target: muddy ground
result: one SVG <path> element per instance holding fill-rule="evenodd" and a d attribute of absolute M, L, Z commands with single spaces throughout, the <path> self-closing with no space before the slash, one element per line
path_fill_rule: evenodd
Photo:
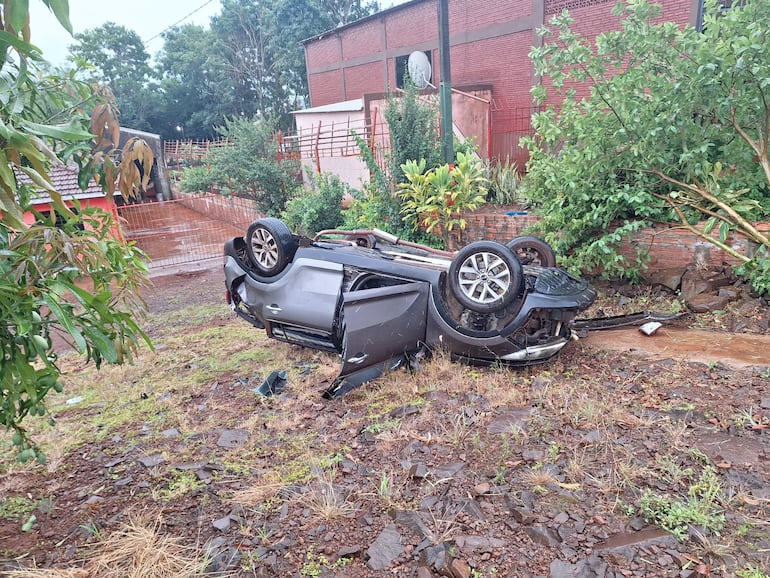
<path fill-rule="evenodd" d="M 733 576 L 759 578 L 770 571 L 770 388 L 766 303 L 748 299 L 725 312 L 682 318 L 646 338 L 635 329 L 593 334 L 573 344 L 548 365 L 522 370 L 468 368 L 440 358 L 424 364 L 417 374 L 395 373 L 333 402 L 323 401 L 319 395 L 334 373 L 335 357 L 264 340 L 221 305 L 225 290 L 217 262 L 209 268 L 155 277 L 146 297 L 152 314 L 147 326 L 155 341 L 156 353 L 142 353 L 143 364 L 155 364 L 159 382 L 154 386 L 125 384 L 125 404 L 156 403 L 141 419 L 113 427 L 104 421 L 58 456 L 55 467 L 0 468 L 0 498 L 27 498 L 35 507 L 18 516 L 6 510 L 0 526 L 0 570 L 20 566 L 87 570 L 93 544 L 142 512 L 154 516 L 165 533 L 208 555 L 206 574 L 266 577 L 553 577 L 668 577 Z M 265 401 L 248 390 L 275 366 L 275 358 L 258 357 L 266 350 L 281 357 L 290 378 L 284 393 Z M 60 419 L 95 420 L 111 402 L 88 402 L 60 409 Z M 601 305 L 609 315 L 640 300 L 608 290 Z M 186 334 L 212 335 L 211 341 L 176 351 L 174 323 Z M 727 318 L 748 317 L 754 333 L 739 335 L 723 331 Z M 195 373 L 205 358 L 218 358 L 222 367 L 216 378 Z M 252 347 L 255 355 L 227 370 L 224 359 Z M 161 375 L 182 379 L 185 388 L 164 389 Z M 657 305 L 655 296 L 648 292 L 642 306 Z M 196 318 L 195 307 L 208 313 Z"/>

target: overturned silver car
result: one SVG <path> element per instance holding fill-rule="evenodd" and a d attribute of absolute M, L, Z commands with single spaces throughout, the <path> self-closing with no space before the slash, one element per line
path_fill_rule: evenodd
<path fill-rule="evenodd" d="M 293 344 L 339 353 L 343 363 L 339 374 L 323 396 L 336 397 L 396 366 L 414 363 L 416 358 L 437 348 L 445 349 L 456 359 L 478 364 L 529 365 L 544 362 L 559 352 L 573 337 L 572 323 L 578 313 L 592 305 L 597 293 L 588 283 L 555 266 L 555 257 L 549 245 L 535 237 L 518 237 L 504 244 L 493 241 L 476 241 L 453 253 L 403 241 L 383 231 L 322 231 L 314 239 L 293 234 L 281 220 L 266 217 L 251 224 L 245 236 L 231 239 L 225 244 L 225 274 L 228 303 L 237 314 L 273 338 Z"/>

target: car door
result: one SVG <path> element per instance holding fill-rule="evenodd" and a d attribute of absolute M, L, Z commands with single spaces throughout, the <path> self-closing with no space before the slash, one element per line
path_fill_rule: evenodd
<path fill-rule="evenodd" d="M 340 377 L 347 376 L 373 366 L 401 356 L 405 353 L 417 351 L 425 340 L 429 284 L 421 282 L 412 282 L 403 284 L 349 292 L 343 294 L 342 316 L 344 325 L 342 363 Z"/>

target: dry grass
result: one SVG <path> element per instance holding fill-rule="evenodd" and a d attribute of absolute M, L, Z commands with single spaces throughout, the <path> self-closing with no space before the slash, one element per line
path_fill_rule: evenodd
<path fill-rule="evenodd" d="M 351 495 L 342 488 L 334 483 L 334 475 L 332 471 L 324 470 L 317 474 L 316 479 L 308 485 L 308 492 L 298 495 L 298 500 L 301 504 L 308 508 L 313 516 L 326 520 L 349 517 L 353 515 L 358 509 L 358 505 L 351 500 Z"/>
<path fill-rule="evenodd" d="M 152 520 L 145 516 L 130 519 L 123 527 L 95 544 L 86 566 L 92 575 L 102 578 L 188 578 L 201 575 L 208 563 L 201 550 L 181 545 L 181 539 L 163 533 L 161 529 L 161 520 L 157 516 Z"/>
<path fill-rule="evenodd" d="M 55 570 L 31 568 L 8 571 L 8 576 L 14 578 L 189 578 L 203 575 L 208 561 L 202 550 L 181 545 L 180 539 L 164 534 L 161 528 L 162 520 L 158 517 L 151 518 L 147 515 L 129 516 L 129 521 L 123 527 L 91 546 L 82 567 Z"/>

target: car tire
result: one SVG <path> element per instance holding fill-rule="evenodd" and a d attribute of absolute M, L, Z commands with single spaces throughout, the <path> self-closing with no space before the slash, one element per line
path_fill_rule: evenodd
<path fill-rule="evenodd" d="M 531 265 L 545 267 L 556 267 L 556 257 L 552 248 L 543 240 L 535 236 L 522 236 L 511 240 L 506 245 L 518 258 L 522 265 Z"/>
<path fill-rule="evenodd" d="M 268 217 L 253 222 L 248 228 L 246 238 L 246 251 L 251 262 L 261 276 L 270 277 L 277 275 L 291 262 L 297 249 L 297 243 L 287 226 L 281 220 Z"/>
<path fill-rule="evenodd" d="M 519 294 L 523 277 L 522 266 L 515 254 L 504 245 L 493 241 L 479 241 L 467 245 L 456 254 L 449 267 L 449 286 L 453 295 L 462 306 L 474 312 L 489 313 L 498 311 L 508 306 Z"/>

